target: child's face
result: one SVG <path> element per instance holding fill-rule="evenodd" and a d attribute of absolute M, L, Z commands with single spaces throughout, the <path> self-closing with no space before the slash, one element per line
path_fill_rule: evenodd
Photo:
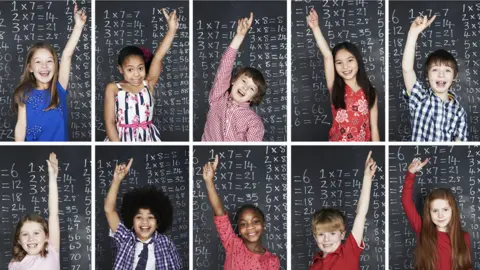
<path fill-rule="evenodd" d="M 19 237 L 18 242 L 27 253 L 29 255 L 38 255 L 43 249 L 45 243 L 49 240 L 41 224 L 37 222 L 28 221 L 24 223 L 20 230 L 20 234 Z"/>
<path fill-rule="evenodd" d="M 54 58 L 50 51 L 43 48 L 41 48 L 36 50 L 31 59 L 29 63 L 29 72 L 33 73 L 34 76 L 37 82 L 37 86 L 41 87 L 43 83 L 44 84 L 49 84 L 53 77 L 55 71 L 55 67 Z"/>
<path fill-rule="evenodd" d="M 134 216 L 133 225 L 136 236 L 142 241 L 148 240 L 152 236 L 154 232 L 157 228 L 157 223 L 156 219 L 149 209 L 142 209 L 142 208 L 138 210 L 137 215 Z"/>
<path fill-rule="evenodd" d="M 256 95 L 258 91 L 258 87 L 257 86 L 252 79 L 244 74 L 242 74 L 232 83 L 231 94 L 232 99 L 236 102 L 239 103 L 250 102 Z"/>
<path fill-rule="evenodd" d="M 353 80 L 351 79 L 356 79 L 356 76 L 358 72 L 358 63 L 354 55 L 348 51 L 344 49 L 338 50 L 335 56 L 335 68 L 340 77 L 346 81 Z"/>
<path fill-rule="evenodd" d="M 144 59 L 141 56 L 133 55 L 126 58 L 123 62 L 122 66 L 118 66 L 120 73 L 124 76 L 124 80 L 128 83 L 134 86 L 138 86 L 142 84 L 146 76 L 146 71 Z"/>
<path fill-rule="evenodd" d="M 341 245 L 341 241 L 344 239 L 345 233 L 338 230 L 337 231 L 327 232 L 317 232 L 315 236 L 315 239 L 319 248 L 325 255 L 329 253 L 333 252 Z"/>
<path fill-rule="evenodd" d="M 454 78 L 454 69 L 444 64 L 433 64 L 428 71 L 428 81 L 433 91 L 438 94 L 442 94 L 447 93 L 453 82 Z"/>
<path fill-rule="evenodd" d="M 436 226 L 438 230 L 443 232 L 447 232 L 447 226 L 449 223 L 451 219 L 452 213 L 452 209 L 448 202 L 446 200 L 440 199 L 436 199 L 431 202 L 430 207 L 430 214 L 432 221 Z"/>
<path fill-rule="evenodd" d="M 262 217 L 259 212 L 252 209 L 247 209 L 242 212 L 237 224 L 239 233 L 244 240 L 248 242 L 253 243 L 259 242 L 264 231 L 264 221 Z"/>

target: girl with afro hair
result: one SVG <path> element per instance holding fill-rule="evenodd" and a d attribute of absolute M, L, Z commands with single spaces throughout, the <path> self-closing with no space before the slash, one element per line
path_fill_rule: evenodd
<path fill-rule="evenodd" d="M 181 269 L 181 260 L 173 241 L 163 234 L 166 231 L 171 227 L 173 219 L 173 210 L 172 205 L 168 197 L 159 189 L 153 186 L 134 189 L 124 195 L 120 211 L 121 219 L 116 210 L 116 201 L 119 188 L 121 181 L 126 177 L 134 159 L 130 159 L 128 165 L 122 164 L 116 165 L 112 182 L 104 204 L 104 208 L 107 220 L 111 231 L 110 235 L 114 240 L 116 247 L 116 254 L 113 269 L 137 270 L 152 269 Z"/>

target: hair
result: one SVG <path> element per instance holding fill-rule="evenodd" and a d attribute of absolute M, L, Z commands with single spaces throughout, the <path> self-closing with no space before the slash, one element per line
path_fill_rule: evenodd
<path fill-rule="evenodd" d="M 332 208 L 325 208 L 315 212 L 312 217 L 312 232 L 315 236 L 317 232 L 330 232 L 338 230 L 341 232 L 345 232 L 345 218 L 344 214 L 340 211 L 336 209 Z"/>
<path fill-rule="evenodd" d="M 454 78 L 456 78 L 458 74 L 458 64 L 456 60 L 451 53 L 443 49 L 439 49 L 429 54 L 429 55 L 426 60 L 424 67 L 424 77 L 427 81 L 428 83 L 428 72 L 434 64 L 435 65 L 442 65 L 442 64 L 452 68 L 454 71 Z"/>
<path fill-rule="evenodd" d="M 138 213 L 140 209 L 149 209 L 155 217 L 157 224 L 156 232 L 162 233 L 166 232 L 171 227 L 173 220 L 173 207 L 169 198 L 161 189 L 154 186 L 146 186 L 148 187 L 137 188 L 130 191 L 124 195 L 120 211 L 123 222 L 127 228 L 132 228 L 134 218 Z"/>
<path fill-rule="evenodd" d="M 16 224 L 13 242 L 12 255 L 12 262 L 19 262 L 23 260 L 27 253 L 19 243 L 21 229 L 26 222 L 35 222 L 39 223 L 42 227 L 47 237 L 49 232 L 48 229 L 48 223 L 44 218 L 37 214 L 29 214 L 25 216 Z M 47 248 L 48 243 L 45 243 L 43 248 L 40 252 L 40 256 L 45 258 L 48 253 Z"/>
<path fill-rule="evenodd" d="M 472 268 L 472 262 L 469 251 L 465 242 L 464 236 L 464 232 L 461 228 L 460 213 L 456 203 L 455 197 L 449 189 L 438 188 L 434 190 L 426 197 L 423 212 L 422 226 L 417 246 L 415 250 L 415 269 L 420 270 L 425 270 L 436 269 L 438 260 L 437 247 L 437 229 L 431 218 L 430 211 L 430 206 L 433 201 L 438 199 L 445 200 L 450 206 L 452 211 L 451 216 L 451 220 L 447 226 L 448 234 L 450 239 L 452 252 L 451 255 L 452 261 L 451 270 L 464 270 Z"/>
<path fill-rule="evenodd" d="M 56 83 L 58 79 L 58 71 L 59 67 L 57 54 L 54 48 L 50 44 L 42 42 L 40 42 L 33 45 L 28 51 L 24 66 L 24 70 L 19 85 L 15 89 L 13 94 L 12 107 L 15 112 L 19 111 L 18 110 L 18 106 L 25 103 L 32 89 L 37 86 L 37 82 L 35 77 L 33 73 L 29 71 L 31 61 L 33 57 L 37 50 L 42 49 L 46 49 L 52 54 L 54 63 L 54 73 L 51 81 L 49 86 L 50 92 L 50 102 L 48 106 L 44 111 L 48 111 L 57 107 L 60 102 L 56 87 Z"/>
<path fill-rule="evenodd" d="M 262 220 L 262 223 L 265 223 L 265 216 L 262 210 L 256 206 L 252 204 L 244 204 L 236 211 L 235 218 L 235 223 L 238 225 L 239 220 L 244 211 L 249 210 L 251 210 L 257 213 L 261 216 Z M 238 232 L 238 226 L 237 227 L 237 234 Z"/>
<path fill-rule="evenodd" d="M 141 47 L 134 46 L 130 45 L 132 46 L 127 46 L 121 49 L 119 53 L 118 60 L 118 66 L 122 66 L 126 58 L 133 56 L 138 56 L 142 58 L 144 60 L 146 73 L 148 74 L 152 58 L 152 54 L 151 53 L 148 49 Z"/>
<path fill-rule="evenodd" d="M 345 50 L 351 53 L 355 57 L 358 66 L 358 70 L 356 76 L 356 80 L 358 84 L 362 89 L 364 93 L 370 110 L 374 106 L 376 97 L 377 95 L 377 91 L 371 83 L 366 73 L 362 57 L 360 51 L 357 46 L 352 43 L 348 42 L 343 42 L 338 44 L 333 48 L 332 53 L 335 63 L 335 57 L 337 53 L 341 50 Z M 345 90 L 346 84 L 344 80 L 339 75 L 335 67 L 335 73 L 332 92 L 332 103 L 336 109 L 346 109 L 345 98 Z"/>
<path fill-rule="evenodd" d="M 266 92 L 267 85 L 264 77 L 261 72 L 257 69 L 250 67 L 244 67 L 240 69 L 236 72 L 236 74 L 231 78 L 231 83 L 235 82 L 241 75 L 244 75 L 252 79 L 252 80 L 257 87 L 258 90 L 256 94 L 252 99 L 250 102 L 250 105 L 258 105 L 262 102 Z M 228 91 L 229 92 L 231 92 L 231 85 Z"/>

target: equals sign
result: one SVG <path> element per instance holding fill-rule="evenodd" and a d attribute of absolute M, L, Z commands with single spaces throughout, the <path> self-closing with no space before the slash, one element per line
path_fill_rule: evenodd
<path fill-rule="evenodd" d="M 441 42 L 437 41 L 435 42 L 435 46 L 441 47 L 439 46 L 441 46 Z"/>
<path fill-rule="evenodd" d="M 44 36 L 42 35 L 38 35 L 37 38 L 39 40 L 44 40 Z"/>
<path fill-rule="evenodd" d="M 238 184 L 234 186 L 235 188 L 236 189 L 241 190 L 241 188 L 242 190 L 241 185 Z"/>
<path fill-rule="evenodd" d="M 357 35 L 355 33 L 351 33 L 351 37 L 353 38 L 357 38 Z"/>
<path fill-rule="evenodd" d="M 311 124 L 312 123 L 311 120 L 304 120 L 304 124 Z"/>
<path fill-rule="evenodd" d="M 303 11 L 303 9 L 301 8 L 297 8 L 295 11 L 296 14 L 304 14 Z"/>
<path fill-rule="evenodd" d="M 350 175 L 350 173 L 344 173 L 345 178 L 346 177 L 349 177 Z"/>
<path fill-rule="evenodd" d="M 126 32 L 126 36 L 129 37 L 131 37 L 132 36 L 132 32 Z"/>
<path fill-rule="evenodd" d="M 9 195 L 2 195 L 2 201 L 9 201 L 10 199 Z"/>
<path fill-rule="evenodd" d="M 242 156 L 242 154 L 240 153 L 238 153 L 236 154 L 235 155 L 236 158 L 241 158 Z"/>
<path fill-rule="evenodd" d="M 242 164 L 236 164 L 236 168 L 239 169 L 241 169 L 242 168 Z"/>
<path fill-rule="evenodd" d="M 446 149 L 442 148 L 440 148 L 439 151 L 439 153 L 445 153 L 446 151 Z"/>
<path fill-rule="evenodd" d="M 37 15 L 37 18 L 40 20 L 44 20 L 45 17 L 42 15 Z"/>
<path fill-rule="evenodd" d="M 244 176 L 240 173 L 241 174 L 237 174 L 239 173 L 235 174 L 236 179 L 242 179 L 243 177 Z"/>
<path fill-rule="evenodd" d="M 37 5 L 37 10 L 43 10 L 44 9 L 44 5 Z"/>
<path fill-rule="evenodd" d="M 126 18 L 132 18 L 132 14 L 126 14 Z"/>
<path fill-rule="evenodd" d="M 274 50 L 278 50 L 278 46 L 276 45 L 271 45 L 271 49 Z"/>
<path fill-rule="evenodd" d="M 129 27 L 133 27 L 133 23 L 127 23 L 126 26 Z"/>
<path fill-rule="evenodd" d="M 446 163 L 447 159 L 445 158 L 441 158 L 440 161 L 440 163 Z"/>
<path fill-rule="evenodd" d="M 225 24 L 222 24 L 220 27 L 223 29 L 227 29 L 229 27 Z"/>
<path fill-rule="evenodd" d="M 9 176 L 8 171 L 8 169 L 4 169 L 0 171 L 2 172 L 1 176 Z M 3 173 L 6 172 L 8 173 Z M 1 183 L 4 184 L 6 183 Z"/>

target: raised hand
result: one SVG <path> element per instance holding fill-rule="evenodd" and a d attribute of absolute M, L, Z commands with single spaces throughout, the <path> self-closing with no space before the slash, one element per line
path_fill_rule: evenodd
<path fill-rule="evenodd" d="M 216 155 L 215 160 L 214 162 L 208 162 L 204 165 L 203 170 L 203 177 L 204 181 L 209 182 L 213 182 L 213 181 L 218 163 L 219 162 L 218 155 Z"/>
<path fill-rule="evenodd" d="M 246 35 L 251 27 L 253 20 L 253 12 L 251 12 L 249 18 L 243 18 L 238 20 L 237 25 L 237 35 L 244 36 Z"/>
<path fill-rule="evenodd" d="M 75 25 L 84 26 L 86 22 L 87 18 L 86 12 L 81 9 L 78 9 L 78 7 L 76 3 L 75 2 L 74 11 L 74 15 Z"/>
<path fill-rule="evenodd" d="M 312 8 L 311 9 L 308 16 L 306 17 L 308 25 L 311 29 L 313 29 L 317 27 L 319 27 L 318 15 L 315 10 L 316 9 Z"/>
<path fill-rule="evenodd" d="M 50 153 L 49 160 L 47 160 L 48 167 L 48 171 L 49 175 L 52 175 L 57 176 L 58 174 L 58 161 L 55 153 L 51 152 L 53 153 Z"/>
<path fill-rule="evenodd" d="M 420 16 L 416 17 L 411 26 L 408 32 L 416 35 L 418 35 L 424 30 L 432 24 L 436 17 L 436 15 L 435 15 L 428 20 L 427 16 Z"/>
<path fill-rule="evenodd" d="M 128 173 L 133 162 L 133 158 L 132 157 L 129 161 L 128 165 L 125 165 L 125 163 L 117 164 L 115 168 L 114 174 L 113 181 L 121 181 L 125 178 Z"/>
<path fill-rule="evenodd" d="M 372 179 L 376 171 L 377 166 L 376 163 L 373 158 L 371 158 L 372 151 L 370 151 L 365 162 L 365 165 L 364 178 L 367 177 L 368 179 Z"/>
<path fill-rule="evenodd" d="M 427 157 L 422 163 L 420 158 L 414 158 L 410 164 L 409 163 L 408 170 L 409 172 L 414 173 L 421 171 L 424 166 L 428 163 L 429 159 Z"/>
<path fill-rule="evenodd" d="M 162 8 L 162 11 L 167 21 L 168 26 L 169 30 L 175 30 L 175 32 L 178 28 L 178 18 L 176 12 L 176 10 L 174 10 L 168 14 L 165 8 Z"/>

